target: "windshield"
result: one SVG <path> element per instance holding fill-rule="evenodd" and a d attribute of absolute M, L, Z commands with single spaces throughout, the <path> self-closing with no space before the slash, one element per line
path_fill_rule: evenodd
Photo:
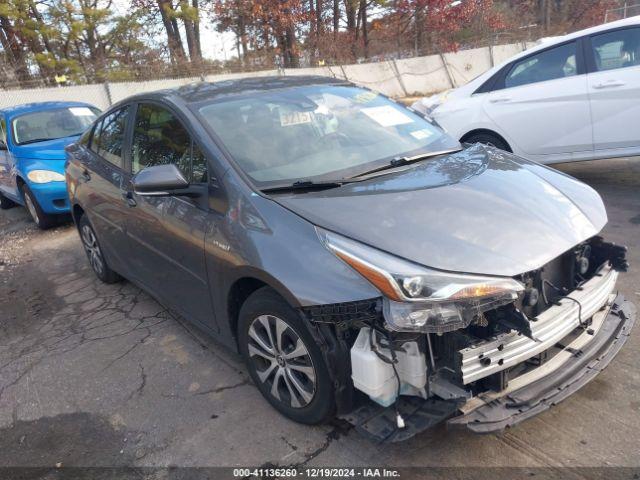
<path fill-rule="evenodd" d="M 77 106 L 46 110 L 24 114 L 17 117 L 12 121 L 12 128 L 13 136 L 17 145 L 21 145 L 31 143 L 78 135 L 84 132 L 93 122 L 99 113 L 98 109 L 91 107 Z"/>
<path fill-rule="evenodd" d="M 300 180 L 335 180 L 357 175 L 376 167 L 388 164 L 391 159 L 459 148 L 459 143 L 418 115 L 378 94 L 360 88 L 347 86 L 309 86 L 263 93 L 239 98 L 227 99 L 200 107 L 199 111 L 237 163 L 259 187 L 282 185 Z"/>

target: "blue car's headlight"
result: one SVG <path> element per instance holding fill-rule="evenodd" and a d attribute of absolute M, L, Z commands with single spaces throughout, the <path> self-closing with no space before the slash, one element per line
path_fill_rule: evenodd
<path fill-rule="evenodd" d="M 61 182 L 65 181 L 65 176 L 57 172 L 48 170 L 32 170 L 26 175 L 31 182 L 41 184 L 53 182 Z"/>

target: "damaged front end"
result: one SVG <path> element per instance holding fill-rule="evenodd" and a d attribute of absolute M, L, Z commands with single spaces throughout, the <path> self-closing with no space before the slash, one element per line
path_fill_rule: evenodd
<path fill-rule="evenodd" d="M 626 341 L 635 319 L 635 307 L 614 291 L 618 272 L 627 270 L 626 248 L 612 244 L 596 235 L 535 270 L 509 278 L 448 273 L 424 268 L 325 231 L 320 236 L 327 247 L 376 286 L 385 296 L 368 301 L 306 308 L 304 313 L 311 321 L 333 375 L 339 414 L 362 432 L 378 441 L 401 441 L 445 420 L 451 425 L 463 425 L 476 432 L 493 432 L 512 426 L 548 408 L 580 388 L 608 364 Z M 351 364 L 350 372 L 345 372 L 344 364 Z"/>

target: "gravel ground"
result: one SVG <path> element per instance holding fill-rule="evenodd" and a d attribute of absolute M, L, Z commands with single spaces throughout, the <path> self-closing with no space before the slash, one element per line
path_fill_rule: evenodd
<path fill-rule="evenodd" d="M 567 470 L 567 467 L 639 467 L 640 385 L 639 359 L 640 336 L 637 327 L 627 345 L 604 373 L 565 402 L 501 435 L 477 436 L 470 433 L 436 428 L 402 444 L 375 446 L 341 423 L 315 427 L 300 426 L 281 417 L 259 396 L 239 358 L 176 317 L 131 284 L 104 285 L 97 281 L 88 267 L 75 229 L 70 224 L 45 232 L 36 231 L 22 207 L 0 212 L 0 466 L 73 466 L 198 467 L 252 465 L 436 467 L 456 467 L 435 476 L 448 476 L 483 471 L 464 467 L 520 467 L 557 476 L 602 477 L 602 470 Z M 629 299 L 640 300 L 640 158 L 563 165 L 558 168 L 591 184 L 603 195 L 611 219 L 606 229 L 607 238 L 630 247 L 631 272 L 620 277 L 619 288 Z M 55 478 L 39 471 L 33 478 Z"/>

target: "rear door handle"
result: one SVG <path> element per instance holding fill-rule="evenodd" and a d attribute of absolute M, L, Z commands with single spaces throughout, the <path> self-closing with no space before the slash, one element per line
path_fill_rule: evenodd
<path fill-rule="evenodd" d="M 122 196 L 125 201 L 126 201 L 128 206 L 131 207 L 135 207 L 137 204 L 132 192 L 128 191 L 124 192 L 122 192 Z"/>
<path fill-rule="evenodd" d="M 489 100 L 491 104 L 492 103 L 506 103 L 511 101 L 511 98 L 507 97 L 498 97 L 496 98 L 492 98 Z"/>
<path fill-rule="evenodd" d="M 622 81 L 618 81 L 612 80 L 593 85 L 593 88 L 598 89 L 614 88 L 619 87 L 626 85 L 626 83 Z"/>

